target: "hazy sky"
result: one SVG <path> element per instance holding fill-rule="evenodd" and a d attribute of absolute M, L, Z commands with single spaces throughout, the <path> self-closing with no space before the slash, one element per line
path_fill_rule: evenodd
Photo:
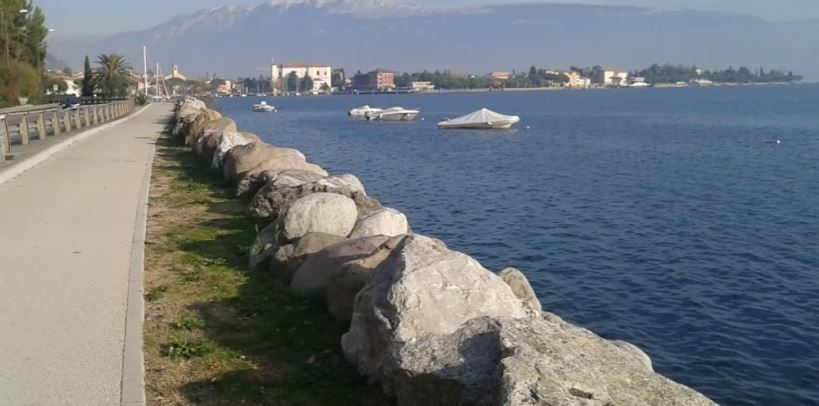
<path fill-rule="evenodd" d="M 190 13 L 200 9 L 230 4 L 261 4 L 263 0 L 139 0 L 135 1 L 115 0 L 35 0 L 35 3 L 45 9 L 48 25 L 56 30 L 53 37 L 73 37 L 92 34 L 109 34 L 125 31 L 143 29 L 161 23 L 178 14 Z M 620 5 L 632 5 L 662 8 L 680 8 L 712 10 L 752 14 L 768 20 L 776 21 L 819 18 L 819 0 L 575 0 L 553 1 L 546 0 L 542 2 Z M 426 6 L 446 6 L 519 3 L 523 0 L 416 0 L 410 2 Z"/>

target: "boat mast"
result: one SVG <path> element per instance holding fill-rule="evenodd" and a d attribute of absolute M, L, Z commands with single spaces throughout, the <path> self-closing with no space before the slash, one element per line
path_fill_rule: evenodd
<path fill-rule="evenodd" d="M 144 86 L 144 93 L 147 99 L 148 95 L 148 85 L 147 64 L 147 47 L 143 45 L 143 53 L 144 71 L 143 69 L 144 76 L 143 80 Z"/>
<path fill-rule="evenodd" d="M 159 76 L 159 71 L 160 67 L 159 63 L 156 63 L 155 78 L 155 95 L 158 99 L 160 97 Z"/>

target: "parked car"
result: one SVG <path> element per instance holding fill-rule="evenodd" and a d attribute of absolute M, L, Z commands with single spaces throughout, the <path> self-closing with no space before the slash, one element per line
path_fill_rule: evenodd
<path fill-rule="evenodd" d="M 64 109 L 69 109 L 74 110 L 78 109 L 81 105 L 80 101 L 78 98 L 74 97 L 70 97 L 66 99 L 61 103 L 61 107 Z"/>

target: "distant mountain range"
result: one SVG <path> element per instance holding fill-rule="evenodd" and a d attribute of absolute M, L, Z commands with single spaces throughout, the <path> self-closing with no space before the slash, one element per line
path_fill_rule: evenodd
<path fill-rule="evenodd" d="M 527 69 L 532 65 L 549 68 L 566 68 L 572 65 L 600 65 L 631 69 L 658 63 L 696 65 L 706 68 L 721 68 L 740 65 L 791 70 L 813 80 L 819 79 L 819 20 L 777 24 L 746 15 L 699 11 L 665 11 L 635 7 L 558 4 L 526 4 L 455 8 L 426 8 L 385 0 L 273 0 L 255 7 L 226 6 L 172 18 L 167 22 L 144 31 L 122 33 L 103 38 L 52 42 L 49 49 L 54 57 L 78 69 L 84 56 L 112 52 L 124 54 L 139 71 L 142 65 L 142 45 L 148 45 L 150 60 L 162 62 L 165 72 L 174 63 L 187 75 L 200 76 L 207 72 L 228 76 L 268 74 L 272 57 L 278 63 L 298 61 L 329 64 L 351 70 L 387 67 L 403 71 L 437 69 L 481 73 L 500 70 Z"/>

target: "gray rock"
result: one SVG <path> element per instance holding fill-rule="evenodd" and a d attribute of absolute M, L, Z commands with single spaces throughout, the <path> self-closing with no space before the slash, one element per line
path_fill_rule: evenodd
<path fill-rule="evenodd" d="M 366 196 L 366 191 L 363 185 L 355 175 L 349 174 L 344 174 L 342 175 L 337 175 L 326 177 L 315 182 L 319 185 L 327 186 L 329 188 L 346 188 L 353 192 L 358 192 Z"/>
<path fill-rule="evenodd" d="M 225 131 L 237 131 L 236 123 L 232 119 L 223 117 L 218 119 L 212 119 L 205 122 L 201 125 L 201 129 L 195 133 L 191 134 L 193 138 L 191 144 L 194 148 L 197 155 L 204 158 L 209 162 L 210 156 L 217 146 L 222 133 Z"/>
<path fill-rule="evenodd" d="M 234 183 L 247 173 L 261 172 L 267 170 L 273 171 L 296 170 L 303 170 L 317 173 L 323 176 L 327 175 L 326 171 L 313 164 L 307 163 L 302 153 L 295 149 L 274 147 L 263 143 L 259 142 L 234 147 L 225 155 L 223 167 L 223 175 L 226 182 Z"/>
<path fill-rule="evenodd" d="M 272 256 L 274 255 L 280 246 L 280 227 L 277 223 L 272 223 L 257 233 L 255 240 L 249 251 L 249 267 L 254 270 L 264 268 L 268 268 L 267 264 Z"/>
<path fill-rule="evenodd" d="M 512 406 L 535 405 L 596 406 L 617 405 L 640 406 L 702 406 L 715 404 L 700 394 L 650 371 L 641 360 L 623 352 L 620 348 L 586 330 L 567 323 L 556 316 L 547 313 L 543 318 L 517 319 L 483 317 L 470 320 L 452 334 L 425 337 L 393 345 L 384 364 L 386 390 L 396 395 L 399 405 L 465 405 L 484 406 L 505 405 Z"/>
<path fill-rule="evenodd" d="M 370 237 L 343 241 L 328 247 L 308 257 L 304 263 L 295 273 L 290 286 L 290 291 L 298 295 L 310 297 L 320 297 L 324 295 L 326 288 L 334 277 L 344 272 L 346 266 L 352 262 L 373 256 L 385 242 L 391 238 L 384 236 Z M 386 258 L 386 253 L 378 260 L 370 261 L 366 264 L 369 269 L 373 269 Z"/>
<path fill-rule="evenodd" d="M 301 238 L 291 244 L 281 246 L 275 255 L 271 264 L 271 271 L 276 278 L 286 284 L 290 284 L 293 275 L 296 271 L 305 261 L 309 255 L 316 253 L 332 245 L 345 241 L 345 237 L 323 233 L 307 233 Z"/>
<path fill-rule="evenodd" d="M 349 189 L 345 182 L 338 182 L 339 177 L 329 177 L 293 186 L 288 186 L 281 183 L 269 182 L 254 195 L 248 207 L 249 214 L 253 217 L 263 219 L 274 219 L 280 216 L 294 201 L 311 194 L 318 193 L 331 193 L 343 195 L 351 199 L 355 202 L 360 217 L 365 216 L 381 208 L 381 204 L 375 199 L 368 196 L 362 191 Z"/>
<path fill-rule="evenodd" d="M 717 405 L 704 396 L 687 387 L 676 383 L 646 368 L 643 361 L 624 352 L 621 348 L 585 329 L 574 326 L 547 312 L 543 318 L 533 319 L 531 323 L 502 320 L 499 333 L 500 351 L 505 356 L 501 359 L 499 371 L 500 378 L 499 405 L 527 405 L 556 404 L 567 405 L 692 406 Z"/>
<path fill-rule="evenodd" d="M 192 121 L 186 123 L 182 132 L 185 137 L 185 145 L 194 146 L 199 137 L 203 136 L 204 128 L 210 121 L 218 120 L 222 118 L 221 114 L 215 111 L 208 109 L 204 109 L 200 114 L 190 117 Z"/>
<path fill-rule="evenodd" d="M 498 377 L 498 364 L 502 356 L 498 337 L 499 323 L 492 318 L 483 317 L 467 321 L 461 328 L 449 334 L 424 337 L 404 343 L 393 343 L 384 362 L 384 377 L 382 381 L 386 392 L 395 395 L 398 406 L 411 405 L 440 406 L 458 405 L 494 406 L 497 397 Z"/>
<path fill-rule="evenodd" d="M 237 197 L 250 194 L 256 194 L 259 190 L 265 186 L 269 186 L 268 190 L 272 191 L 287 187 L 296 187 L 308 183 L 314 182 L 324 178 L 324 176 L 314 172 L 299 170 L 292 170 L 278 171 L 266 170 L 261 172 L 247 173 L 242 176 L 237 186 Z"/>
<path fill-rule="evenodd" d="M 329 313 L 338 321 L 349 323 L 352 318 L 356 295 L 369 283 L 373 276 L 373 269 L 366 268 L 355 266 L 345 266 L 343 271 L 332 278 L 325 289 L 324 299 Z"/>
<path fill-rule="evenodd" d="M 301 198 L 292 203 L 283 217 L 281 231 L 283 237 L 287 240 L 293 240 L 301 237 L 308 233 L 318 232 L 347 237 L 354 227 L 358 214 L 355 202 L 342 195 L 331 193 L 314 193 Z"/>
<path fill-rule="evenodd" d="M 375 235 L 379 235 L 394 236 L 406 234 L 410 231 L 407 219 L 403 213 L 391 208 L 382 208 L 364 217 L 360 218 L 350 236 L 352 238 L 356 238 Z"/>
<path fill-rule="evenodd" d="M 625 353 L 643 364 L 648 370 L 653 372 L 653 363 L 650 357 L 641 349 L 637 346 L 633 344 L 626 341 L 620 340 L 610 340 L 610 342 L 616 346 Z"/>
<path fill-rule="evenodd" d="M 534 291 L 525 275 L 522 272 L 515 268 L 506 268 L 498 274 L 502 280 L 509 285 L 515 295 L 523 302 L 525 307 L 528 309 L 532 316 L 540 316 L 542 311 L 542 306 Z"/>
<path fill-rule="evenodd" d="M 222 134 L 218 144 L 212 153 L 211 167 L 215 169 L 220 169 L 223 165 L 224 158 L 228 151 L 236 146 L 245 145 L 254 142 L 258 142 L 258 137 L 249 133 L 242 133 L 230 131 L 224 131 Z"/>
<path fill-rule="evenodd" d="M 452 333 L 468 320 L 484 316 L 522 318 L 527 315 L 522 303 L 498 276 L 490 272 L 469 256 L 448 249 L 444 243 L 434 239 L 418 235 L 409 235 L 375 271 L 375 278 L 357 295 L 350 330 L 342 338 L 342 347 L 347 358 L 364 374 L 375 380 L 381 380 L 381 366 L 387 350 L 394 343 L 416 340 L 429 335 L 442 335 Z"/>

